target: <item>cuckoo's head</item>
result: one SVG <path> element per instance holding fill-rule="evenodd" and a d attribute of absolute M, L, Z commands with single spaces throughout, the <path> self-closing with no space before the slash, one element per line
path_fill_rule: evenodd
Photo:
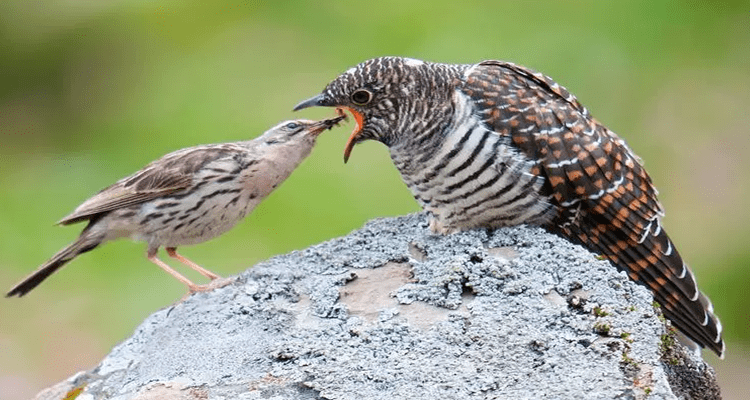
<path fill-rule="evenodd" d="M 397 57 L 382 57 L 365 61 L 343 73 L 334 80 L 319 94 L 298 104 L 294 111 L 314 106 L 336 107 L 350 112 L 357 124 L 345 147 L 344 160 L 348 159 L 354 145 L 363 141 L 372 139 L 382 142 L 388 146 L 394 145 L 406 135 L 422 126 L 429 125 L 431 116 L 430 109 L 434 104 L 448 100 L 449 96 L 447 88 L 446 77 L 435 73 L 441 64 L 433 64 L 414 59 Z"/>

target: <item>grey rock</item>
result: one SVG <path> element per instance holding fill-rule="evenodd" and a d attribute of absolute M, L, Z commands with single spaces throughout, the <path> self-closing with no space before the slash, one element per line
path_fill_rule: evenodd
<path fill-rule="evenodd" d="M 635 399 L 720 398 L 713 370 L 697 355 L 684 349 L 661 320 L 650 293 L 610 265 L 578 246 L 538 229 L 523 226 L 489 231 L 478 230 L 445 236 L 429 234 L 426 216 L 422 214 L 375 220 L 350 235 L 267 260 L 239 275 L 234 284 L 206 293 L 198 293 L 147 318 L 130 338 L 118 345 L 96 368 L 78 374 L 39 395 L 38 399 L 57 398 L 75 388 L 83 388 L 78 399 L 469 399 Z"/>

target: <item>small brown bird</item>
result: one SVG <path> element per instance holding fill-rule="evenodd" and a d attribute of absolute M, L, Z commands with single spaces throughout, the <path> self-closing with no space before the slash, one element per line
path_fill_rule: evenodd
<path fill-rule="evenodd" d="M 6 297 L 25 295 L 58 269 L 77 256 L 111 240 L 127 238 L 148 243 L 147 258 L 186 285 L 191 292 L 209 289 L 210 285 L 198 286 L 156 257 L 159 247 L 166 247 L 167 254 L 212 280 L 220 277 L 176 253 L 177 246 L 202 243 L 225 233 L 249 213 L 294 171 L 297 166 L 309 155 L 319 134 L 332 127 L 346 117 L 339 117 L 320 121 L 298 120 L 282 122 L 255 139 L 241 142 L 195 146 L 170 153 L 151 163 L 136 173 L 119 181 L 96 194 L 59 222 L 62 226 L 88 220 L 78 239 L 60 251 L 7 293 Z"/>
<path fill-rule="evenodd" d="M 521 224 L 539 225 L 606 257 L 634 280 L 648 287 L 674 325 L 694 341 L 722 356 L 724 352 L 721 325 L 708 298 L 699 291 L 693 273 L 683 260 L 661 224 L 662 208 L 656 197 L 657 192 L 639 159 L 621 138 L 591 116 L 572 94 L 545 75 L 512 63 L 492 60 L 473 64 L 445 64 L 398 57 L 383 57 L 366 61 L 350 69 L 328 84 L 322 93 L 297 105 L 295 110 L 313 106 L 325 106 L 349 109 L 358 124 L 346 146 L 344 160 L 348 159 L 354 145 L 365 140 L 377 140 L 388 146 L 392 160 L 417 201 L 432 215 L 431 228 L 440 234 L 475 228 L 491 228 Z"/>

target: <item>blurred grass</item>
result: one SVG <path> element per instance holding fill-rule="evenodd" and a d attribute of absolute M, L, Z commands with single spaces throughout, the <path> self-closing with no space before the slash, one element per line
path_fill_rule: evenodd
<path fill-rule="evenodd" d="M 202 143 L 232 141 L 255 137 L 282 119 L 325 117 L 332 111 L 323 109 L 291 113 L 293 104 L 318 92 L 341 71 L 365 59 L 383 55 L 403 55 L 435 61 L 471 63 L 490 58 L 514 61 L 544 72 L 573 91 L 595 116 L 621 135 L 645 161 L 668 212 L 664 225 L 696 272 L 701 288 L 710 295 L 725 327 L 730 353 L 719 379 L 743 375 L 726 365 L 747 365 L 750 330 L 749 264 L 750 210 L 746 206 L 750 188 L 750 129 L 750 6 L 747 2 L 643 1 L 495 2 L 487 1 L 411 3 L 389 0 L 377 2 L 251 1 L 62 1 L 30 2 L 15 0 L 0 3 L 0 231 L 0 286 L 6 289 L 79 234 L 79 227 L 59 228 L 51 225 L 92 194 L 171 150 Z M 144 258 L 145 245 L 120 241 L 85 254 L 22 300 L 3 300 L 0 313 L 0 391 L 2 399 L 25 398 L 81 369 L 95 365 L 117 342 L 127 337 L 146 315 L 179 299 L 185 289 Z M 391 163 L 384 147 L 374 142 L 357 146 L 348 165 L 342 163 L 342 149 L 350 126 L 322 135 L 314 152 L 297 172 L 236 229 L 216 240 L 181 250 L 200 264 L 225 275 L 235 274 L 262 259 L 342 235 L 375 217 L 404 214 L 418 209 Z"/>

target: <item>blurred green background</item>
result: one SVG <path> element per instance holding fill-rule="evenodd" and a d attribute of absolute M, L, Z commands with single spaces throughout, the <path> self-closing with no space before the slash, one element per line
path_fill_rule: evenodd
<path fill-rule="evenodd" d="M 750 237 L 750 136 L 750 3 L 745 2 L 661 1 L 573 1 L 559 2 L 435 1 L 419 4 L 393 0 L 332 2 L 308 1 L 40 1 L 5 0 L 0 5 L 0 195 L 0 289 L 6 290 L 75 237 L 83 226 L 61 228 L 52 225 L 92 194 L 167 152 L 194 144 L 250 139 L 283 119 L 333 116 L 331 109 L 313 109 L 294 114 L 290 110 L 299 101 L 317 93 L 339 73 L 365 59 L 385 55 L 402 55 L 434 61 L 471 63 L 490 58 L 513 61 L 544 72 L 575 93 L 598 119 L 620 134 L 645 161 L 667 211 L 665 226 L 695 271 L 702 289 L 709 294 L 724 325 L 729 352 L 724 362 L 704 353 L 717 370 L 727 399 L 750 393 L 750 251 L 747 244 Z M 150 313 L 181 299 L 184 287 L 145 259 L 145 245 L 120 240 L 83 255 L 23 299 L 0 299 L 0 398 L 24 399 L 80 370 L 91 368 Z M 264 259 L 348 233 L 373 217 L 400 215 L 418 210 L 380 143 L 358 145 L 348 165 L 342 163 L 342 150 L 352 124 L 323 134 L 312 156 L 240 226 L 217 240 L 181 250 L 183 254 L 219 274 L 233 275 Z"/>

